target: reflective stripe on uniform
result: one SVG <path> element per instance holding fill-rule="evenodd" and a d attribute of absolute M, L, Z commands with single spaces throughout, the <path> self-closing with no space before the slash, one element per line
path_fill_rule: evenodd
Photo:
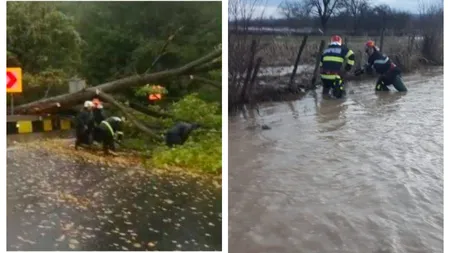
<path fill-rule="evenodd" d="M 349 50 L 345 57 L 346 58 L 348 58 L 353 54 L 355 53 L 351 50 Z"/>
<path fill-rule="evenodd" d="M 351 65 L 352 66 L 354 65 L 355 61 L 348 58 L 353 55 L 354 55 L 354 52 L 351 50 L 349 50 L 345 57 L 347 60 L 347 64 Z"/>
<path fill-rule="evenodd" d="M 389 58 L 387 57 L 384 59 L 379 59 L 374 61 L 374 64 L 384 64 L 388 62 Z"/>
<path fill-rule="evenodd" d="M 322 79 L 329 80 L 341 79 L 341 77 L 339 75 L 335 74 L 322 74 L 320 75 Z"/>
<path fill-rule="evenodd" d="M 108 122 L 107 121 L 103 121 L 100 123 L 106 125 L 108 129 L 109 129 L 112 135 L 113 136 L 114 136 L 114 132 L 112 128 Z"/>
<path fill-rule="evenodd" d="M 344 61 L 345 60 L 341 57 L 335 56 L 324 56 L 323 58 L 323 62 L 336 62 L 343 63 Z"/>

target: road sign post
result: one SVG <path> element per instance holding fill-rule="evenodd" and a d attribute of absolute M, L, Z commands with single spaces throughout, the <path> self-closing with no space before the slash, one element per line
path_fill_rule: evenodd
<path fill-rule="evenodd" d="M 11 93 L 11 115 L 15 114 L 14 113 L 14 98 L 13 94 L 16 93 L 21 93 L 22 91 L 22 69 L 20 68 L 7 68 L 6 77 L 7 75 L 7 84 L 6 82 L 7 93 Z"/>
<path fill-rule="evenodd" d="M 14 97 L 12 92 L 11 94 L 10 103 L 11 103 L 10 108 L 11 106 L 11 115 L 14 115 Z"/>

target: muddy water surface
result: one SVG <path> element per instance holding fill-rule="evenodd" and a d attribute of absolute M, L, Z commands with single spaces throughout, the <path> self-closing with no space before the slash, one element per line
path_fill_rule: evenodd
<path fill-rule="evenodd" d="M 260 108 L 261 117 L 254 112 L 254 118 L 230 117 L 229 139 L 229 216 L 229 242 L 230 252 L 318 252 L 360 253 L 373 252 L 406 253 L 443 252 L 443 76 L 440 69 L 425 73 L 405 76 L 404 80 L 409 89 L 409 93 L 375 93 L 373 80 L 350 84 L 351 93 L 346 100 L 324 100 L 321 95 L 308 94 L 305 98 L 292 102 L 266 104 Z M 267 123 L 272 129 L 264 131 L 254 126 Z"/>

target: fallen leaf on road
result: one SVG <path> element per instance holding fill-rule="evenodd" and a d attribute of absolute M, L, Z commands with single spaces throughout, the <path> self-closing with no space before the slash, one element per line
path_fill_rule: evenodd
<path fill-rule="evenodd" d="M 60 237 L 55 240 L 59 242 L 60 242 L 64 241 L 66 236 L 65 235 L 61 235 Z"/>
<path fill-rule="evenodd" d="M 19 236 L 16 238 L 23 242 L 25 242 L 31 244 L 35 244 L 36 242 L 22 238 L 23 237 Z"/>

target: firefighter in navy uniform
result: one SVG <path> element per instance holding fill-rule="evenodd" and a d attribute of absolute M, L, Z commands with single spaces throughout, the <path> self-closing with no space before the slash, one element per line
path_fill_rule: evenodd
<path fill-rule="evenodd" d="M 342 75 L 346 72 L 349 72 L 353 66 L 355 62 L 355 57 L 353 51 L 342 45 L 342 38 L 336 35 L 331 37 L 331 42 L 326 50 L 325 49 L 322 55 L 320 63 L 320 74 L 323 85 L 322 95 L 328 95 L 331 88 L 332 89 L 332 93 L 335 98 L 341 98 L 346 95 L 343 77 Z M 342 71 L 343 65 L 345 72 Z"/>
<path fill-rule="evenodd" d="M 365 51 L 369 57 L 367 63 L 361 69 L 354 71 L 356 76 L 360 75 L 366 72 L 371 73 L 373 68 L 376 73 L 380 75 L 376 83 L 375 91 L 389 91 L 388 85 L 393 85 L 396 90 L 400 92 L 406 92 L 407 90 L 402 80 L 401 75 L 401 70 L 393 62 L 376 47 L 374 41 L 368 41 L 365 45 Z"/>
<path fill-rule="evenodd" d="M 77 150 L 80 145 L 80 144 L 84 144 L 88 145 L 92 144 L 92 132 L 94 125 L 94 120 L 92 112 L 92 109 L 93 105 L 91 101 L 85 101 L 83 109 L 79 113 L 76 118 L 76 136 L 75 149 Z"/>

